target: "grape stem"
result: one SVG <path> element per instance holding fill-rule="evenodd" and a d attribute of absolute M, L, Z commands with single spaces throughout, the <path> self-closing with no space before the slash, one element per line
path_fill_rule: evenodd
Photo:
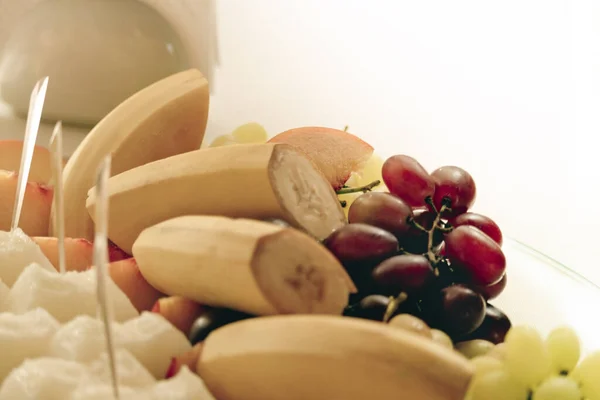
<path fill-rule="evenodd" d="M 433 222 L 432 227 L 428 232 L 428 236 L 427 257 L 431 263 L 436 264 L 439 260 L 433 249 L 433 242 L 434 236 L 436 229 L 440 229 L 438 226 L 442 218 L 442 214 L 446 211 L 451 210 L 444 202 L 441 207 L 439 211 L 440 212 L 436 211 L 436 217 Z M 432 202 L 431 197 L 427 197 L 426 202 L 431 203 L 430 207 L 431 205 L 435 210 L 435 206 Z M 443 228 L 446 229 L 446 227 Z"/>
<path fill-rule="evenodd" d="M 374 187 L 378 186 L 381 182 L 380 180 L 376 180 L 366 185 L 361 186 L 352 188 L 353 187 L 343 188 L 339 189 L 336 193 L 339 195 L 352 193 L 361 192 L 366 192 L 371 191 Z"/>
<path fill-rule="evenodd" d="M 436 226 L 436 229 L 442 232 L 447 233 L 451 232 L 453 229 L 453 227 L 448 225 L 446 227 L 446 225 L 444 226 Z"/>
<path fill-rule="evenodd" d="M 345 200 L 341 200 L 339 201 L 342 208 L 345 208 L 347 205 L 347 201 Z"/>
<path fill-rule="evenodd" d="M 397 296 L 395 297 L 390 297 L 390 301 L 386 309 L 386 311 L 383 318 L 383 322 L 386 323 L 391 319 L 394 314 L 398 309 L 400 305 L 408 299 L 408 295 L 406 293 L 402 292 Z"/>
<path fill-rule="evenodd" d="M 429 233 L 429 230 L 424 227 L 416 221 L 413 217 L 409 216 L 407 219 L 407 223 L 410 225 L 423 232 Z"/>
<path fill-rule="evenodd" d="M 427 196 L 425 199 L 425 202 L 429 207 L 431 211 L 437 214 L 439 214 L 436 206 L 435 205 L 431 196 Z"/>

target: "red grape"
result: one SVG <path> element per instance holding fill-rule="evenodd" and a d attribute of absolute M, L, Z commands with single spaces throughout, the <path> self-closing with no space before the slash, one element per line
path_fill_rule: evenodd
<path fill-rule="evenodd" d="M 325 246 L 336 256 L 341 263 L 345 265 L 372 261 L 376 264 L 386 258 L 395 254 L 399 249 L 398 241 L 394 235 L 380 228 L 366 224 L 357 223 L 346 225 L 333 232 L 324 242 Z"/>
<path fill-rule="evenodd" d="M 346 225 L 332 233 L 324 242 L 325 245 L 342 264 L 344 266 L 360 293 L 368 292 L 373 283 L 371 276 L 372 269 L 383 260 L 396 254 L 399 249 L 399 245 L 395 236 L 385 230 L 369 225 L 357 223 Z"/>
<path fill-rule="evenodd" d="M 484 299 L 477 293 L 466 287 L 458 285 L 452 285 L 442 289 L 438 295 L 431 298 L 426 299 L 424 304 L 428 309 L 427 313 L 430 326 L 444 331 L 450 336 L 454 338 L 464 336 L 476 330 L 481 324 L 484 319 L 486 306 Z"/>
<path fill-rule="evenodd" d="M 464 340 L 481 339 L 489 341 L 495 344 L 504 342 L 506 334 L 510 329 L 512 325 L 510 319 L 500 310 L 490 304 L 487 304 L 483 321 L 477 329 L 464 338 Z"/>
<path fill-rule="evenodd" d="M 413 216 L 412 209 L 407 203 L 398 197 L 390 193 L 376 192 L 368 192 L 355 199 L 348 212 L 348 221 L 351 223 L 363 223 L 375 226 L 388 231 L 398 237 L 406 233 L 410 227 L 407 222 L 408 218 Z"/>
<path fill-rule="evenodd" d="M 464 225 L 457 228 L 445 236 L 445 253 L 451 263 L 453 269 L 457 270 L 457 272 L 466 274 L 472 284 L 479 286 L 489 286 L 499 281 L 505 272 L 506 260 L 500 246 L 487 235 L 477 228 L 469 225 Z"/>
<path fill-rule="evenodd" d="M 382 166 L 382 177 L 389 191 L 402 199 L 412 207 L 421 207 L 425 205 L 425 197 L 433 196 L 435 188 L 434 182 L 432 178 L 427 172 L 414 158 L 404 155 L 396 155 L 387 159 Z"/>
<path fill-rule="evenodd" d="M 401 291 L 409 294 L 416 293 L 421 291 L 428 287 L 431 282 L 435 280 L 434 272 L 428 260 L 424 257 L 420 255 L 407 254 L 393 257 L 384 261 L 375 268 L 372 273 L 373 280 L 382 294 L 397 296 Z"/>
<path fill-rule="evenodd" d="M 493 220 L 486 216 L 471 212 L 467 212 L 456 217 L 448 222 L 454 227 L 465 225 L 475 226 L 501 246 L 503 242 L 503 238 L 502 233 L 498 225 Z"/>
<path fill-rule="evenodd" d="M 483 296 L 485 300 L 490 300 L 495 298 L 499 296 L 502 292 L 506 286 L 507 281 L 507 277 L 506 272 L 499 281 L 491 285 L 483 287 L 474 287 L 473 289 L 475 290 Z"/>
<path fill-rule="evenodd" d="M 413 226 L 412 225 L 405 236 L 399 237 L 399 241 L 402 248 L 407 251 L 413 253 L 424 253 L 428 251 L 428 232 L 425 232 Z M 436 214 L 429 211 L 421 211 L 414 214 L 414 221 L 427 230 L 431 229 L 436 218 Z M 434 233 L 432 243 L 432 247 L 436 247 L 442 243 L 444 236 L 443 232 L 437 229 Z"/>
<path fill-rule="evenodd" d="M 448 198 L 449 202 L 448 206 L 453 210 L 444 212 L 443 216 L 448 217 L 460 215 L 468 210 L 470 206 L 474 203 L 476 195 L 476 188 L 475 183 L 471 175 L 463 169 L 453 166 L 446 166 L 437 169 L 431 175 L 435 185 L 435 192 L 433 198 L 434 203 L 437 209 L 440 210 L 445 198 Z"/>

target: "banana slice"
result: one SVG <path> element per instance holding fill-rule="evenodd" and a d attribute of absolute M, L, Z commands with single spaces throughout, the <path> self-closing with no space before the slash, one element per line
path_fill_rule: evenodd
<path fill-rule="evenodd" d="M 79 146 L 69 160 L 64 170 L 64 204 L 67 211 L 65 217 L 65 236 L 70 237 L 93 239 L 93 224 L 85 208 L 87 191 L 92 187 L 99 162 L 108 154 L 112 154 L 112 171 L 113 175 L 150 162 L 199 148 L 203 138 L 208 116 L 209 95 L 208 84 L 204 77 L 198 70 L 192 69 L 168 77 L 140 91 L 125 101 L 100 121 Z M 50 232 L 54 232 L 53 227 L 49 226 Z"/>
<path fill-rule="evenodd" d="M 167 219 L 184 215 L 199 214 L 262 219 L 270 217 L 284 219 L 319 239 L 324 239 L 334 230 L 345 224 L 345 217 L 335 193 L 329 184 L 308 158 L 285 144 L 247 144 L 242 145 L 208 148 L 182 154 L 141 166 L 110 178 L 108 185 L 110 199 L 109 222 L 109 238 L 130 255 L 133 242 L 144 229 Z M 95 216 L 95 190 L 90 190 L 87 205 L 90 215 Z"/>
<path fill-rule="evenodd" d="M 163 293 L 185 297 L 206 305 L 229 308 L 257 315 L 301 313 L 340 314 L 347 303 L 350 286 L 349 279 L 339 262 L 321 245 L 312 238 L 296 230 L 260 221 L 212 216 L 185 216 L 166 221 L 144 230 L 133 246 L 133 252 L 141 272 L 148 282 Z"/>
<path fill-rule="evenodd" d="M 345 317 L 305 316 L 280 316 L 257 318 L 231 324 L 212 332 L 205 341 L 197 365 L 197 371 L 216 398 L 231 400 L 329 400 L 333 399 L 356 400 L 374 399 L 381 400 L 463 400 L 474 369 L 464 357 L 425 338 L 375 322 Z"/>

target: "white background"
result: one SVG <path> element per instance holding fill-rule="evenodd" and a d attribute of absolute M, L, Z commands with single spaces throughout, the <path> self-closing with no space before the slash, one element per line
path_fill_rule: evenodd
<path fill-rule="evenodd" d="M 198 25 L 198 15 L 207 11 L 205 0 L 147 0 L 165 10 L 191 40 L 196 53 L 206 58 L 208 45 L 218 50 L 218 58 L 201 63 L 205 73 L 210 73 L 213 92 L 208 136 L 225 133 L 242 123 L 254 120 L 263 124 L 271 134 L 293 127 L 307 125 L 350 126 L 350 131 L 368 140 L 383 156 L 401 152 L 416 157 L 430 170 L 451 163 L 469 169 L 479 185 L 476 210 L 495 218 L 506 234 L 529 244 L 600 283 L 600 265 L 597 254 L 600 220 L 600 163 L 596 148 L 600 131 L 600 6 L 592 0 L 421 1 L 349 0 L 217 0 L 213 19 L 216 42 L 207 41 L 207 27 Z M 0 0 L 0 11 L 18 5 L 16 0 Z M 2 30 L 8 32 L 14 9 L 10 21 L 2 20 Z"/>

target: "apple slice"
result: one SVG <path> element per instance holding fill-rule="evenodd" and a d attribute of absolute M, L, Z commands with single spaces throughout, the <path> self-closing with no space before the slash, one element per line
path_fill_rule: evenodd
<path fill-rule="evenodd" d="M 284 143 L 292 146 L 308 156 L 325 176 L 335 190 L 341 188 L 349 178 L 352 172 L 361 170 L 373 153 L 373 147 L 356 136 L 341 130 L 321 127 L 302 127 L 283 132 L 270 139 L 268 143 Z"/>
<path fill-rule="evenodd" d="M 416 399 L 439 400 L 463 400 L 474 370 L 466 359 L 452 350 L 444 348 L 430 340 L 399 329 L 391 328 L 382 323 L 345 317 L 305 316 L 279 316 L 246 320 L 228 325 L 215 331 L 205 340 L 197 366 L 197 371 L 216 398 L 231 400 L 324 400 L 337 399 L 354 400 L 375 399 L 379 400 Z"/>
<path fill-rule="evenodd" d="M 28 181 L 45 184 L 49 184 L 52 178 L 51 167 L 51 154 L 47 148 L 40 146 L 35 146 L 29 174 Z M 23 140 L 0 140 L 0 169 L 17 172 L 19 171 L 23 144 Z"/>
<path fill-rule="evenodd" d="M 186 216 L 165 221 L 143 231 L 133 246 L 133 252 L 142 273 L 149 283 L 160 291 L 170 295 L 182 296 L 209 306 L 229 308 L 255 315 L 291 313 L 309 313 L 340 314 L 348 302 L 349 286 L 346 272 L 334 256 L 312 238 L 296 230 L 260 221 L 212 216 Z"/>
<path fill-rule="evenodd" d="M 177 356 L 173 358 L 165 376 L 168 379 L 178 374 L 181 369 L 185 368 L 189 368 L 189 371 L 196 372 L 196 368 L 198 364 L 203 345 L 203 341 L 194 345 L 192 349 Z"/>
<path fill-rule="evenodd" d="M 65 245 L 66 265 L 66 271 L 83 271 L 88 269 L 93 263 L 92 257 L 93 255 L 93 244 L 86 239 L 65 238 L 64 247 Z M 58 239 L 54 237 L 32 237 L 32 239 L 40 248 L 44 254 L 50 261 L 54 267 L 58 270 L 59 266 L 58 257 Z"/>
<path fill-rule="evenodd" d="M 169 297 L 164 297 L 157 300 L 152 309 L 152 311 L 161 315 L 187 336 L 190 332 L 192 326 L 198 317 L 199 318 L 207 309 L 195 301 L 179 296 L 171 296 Z"/>
<path fill-rule="evenodd" d="M 69 237 L 81 237 L 91 240 L 93 236 L 93 224 L 85 208 L 86 194 L 93 185 L 97 167 L 108 154 L 112 154 L 111 173 L 115 175 L 144 164 L 167 157 L 199 148 L 203 138 L 208 116 L 209 93 L 207 81 L 198 70 L 192 69 L 168 77 L 138 92 L 122 103 L 97 124 L 78 147 L 67 163 L 64 172 L 65 235 Z"/>
<path fill-rule="evenodd" d="M 183 215 L 198 214 L 262 219 L 271 217 L 283 219 L 319 239 L 324 239 L 334 230 L 345 224 L 345 218 L 336 195 L 322 175 L 307 158 L 289 146 L 281 144 L 248 144 L 223 147 L 207 148 L 157 161 L 122 173 L 109 179 L 108 188 L 110 196 L 109 225 L 109 238 L 129 254 L 134 241 L 144 229 L 167 219 Z M 90 190 L 87 205 L 90 215 L 94 216 L 95 204 L 95 190 Z"/>
<path fill-rule="evenodd" d="M 33 182 L 28 182 L 25 189 L 25 193 L 21 217 L 20 218 L 19 226 L 28 236 L 47 236 L 53 192 L 51 187 L 41 184 Z M 18 178 L 18 173 L 10 171 L 0 170 L 0 230 L 6 231 L 10 230 L 16 190 Z"/>
<path fill-rule="evenodd" d="M 65 238 L 66 271 L 84 271 L 93 265 L 93 244 L 86 239 L 80 238 Z M 58 239 L 55 237 L 32 237 L 32 240 L 39 246 L 43 253 L 57 270 L 59 269 L 58 254 Z M 130 258 L 132 258 L 117 247 L 113 245 L 109 247 L 109 262 L 114 262 Z"/>
<path fill-rule="evenodd" d="M 157 290 L 148 283 L 141 273 L 139 268 L 134 258 L 129 258 L 108 264 L 108 271 L 115 284 L 126 294 L 133 305 L 139 312 L 152 310 L 157 301 L 165 295 Z"/>

